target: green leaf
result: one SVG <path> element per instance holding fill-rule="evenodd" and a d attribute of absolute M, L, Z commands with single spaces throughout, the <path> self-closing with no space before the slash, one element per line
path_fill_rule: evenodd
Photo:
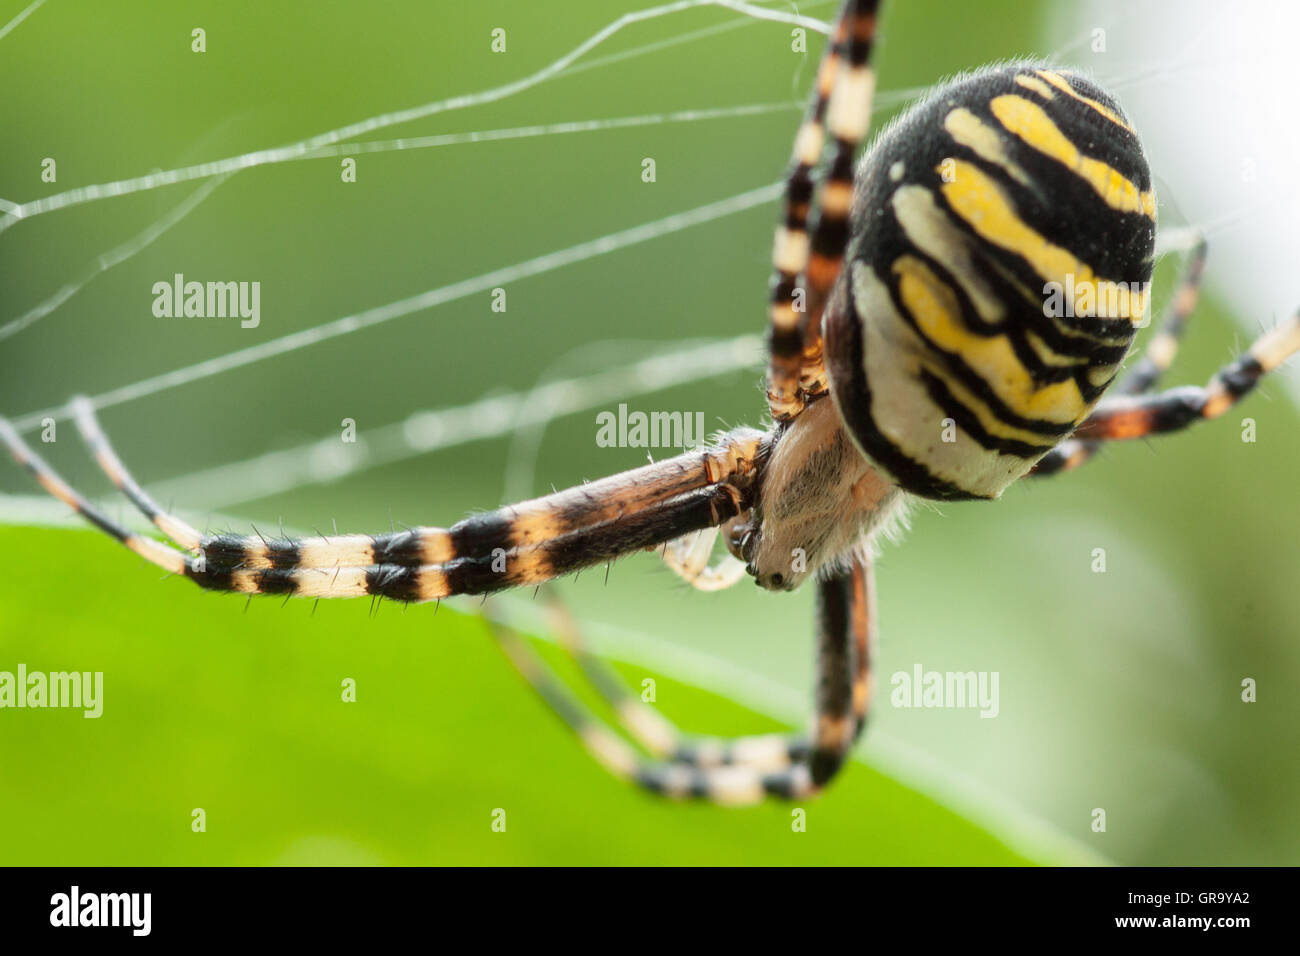
<path fill-rule="evenodd" d="M 372 615 L 366 602 L 288 602 L 206 594 L 175 578 L 164 581 L 110 541 L 89 532 L 0 527 L 0 549 L 15 557 L 0 590 L 0 671 L 103 671 L 103 715 L 90 720 L 74 709 L 2 709 L 0 818 L 10 821 L 0 852 L 4 864 L 813 864 L 1022 864 L 1029 860 L 934 800 L 856 761 L 825 796 L 807 803 L 807 832 L 791 832 L 791 807 L 778 801 L 743 810 L 674 803 L 642 793 L 602 771 L 509 667 L 481 618 L 446 608 L 382 606 Z M 727 732 L 775 730 L 772 721 L 698 688 L 657 675 L 659 706 L 682 725 Z M 206 832 L 191 831 L 193 809 L 205 811 Z M 492 832 L 492 813 L 506 810 L 506 832 Z M 356 681 L 356 703 L 343 702 L 343 680 Z"/>

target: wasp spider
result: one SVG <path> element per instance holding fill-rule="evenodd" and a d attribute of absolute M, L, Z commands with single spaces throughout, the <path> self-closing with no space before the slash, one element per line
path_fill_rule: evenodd
<path fill-rule="evenodd" d="M 816 713 L 808 735 L 686 741 L 577 646 L 571 624 L 560 625 L 584 667 L 649 758 L 590 716 L 508 629 L 497 632 L 511 658 L 607 768 L 656 792 L 736 803 L 774 795 L 799 798 L 822 788 L 840 768 L 868 713 L 873 637 L 872 544 L 911 497 L 994 500 L 1016 479 L 1068 470 L 1085 462 L 1102 442 L 1171 431 L 1222 414 L 1300 347 L 1300 315 L 1266 334 L 1204 386 L 1150 392 L 1170 362 L 1197 295 L 1205 247 L 1199 243 L 1149 351 L 1105 400 L 1147 307 L 1155 244 L 1156 202 L 1140 140 L 1114 99 L 1083 76 L 1026 62 L 983 69 L 939 88 L 882 133 L 855 171 L 855 152 L 866 135 L 874 82 L 870 66 L 877 2 L 849 0 L 826 47 L 794 149 L 774 251 L 767 397 L 773 425 L 765 431 L 739 428 L 720 436 L 711 447 L 438 528 L 292 539 L 203 534 L 159 507 L 123 468 L 84 401 L 75 404 L 79 428 L 104 471 L 172 544 L 130 533 L 69 487 L 1 420 L 0 438 L 48 491 L 147 560 L 210 590 L 332 598 L 371 595 L 410 603 L 529 586 L 642 549 L 660 549 L 671 568 L 702 589 L 728 586 L 748 572 L 763 589 L 792 590 L 812 574 L 818 594 Z M 710 551 L 720 534 L 730 555 L 710 567 Z"/>

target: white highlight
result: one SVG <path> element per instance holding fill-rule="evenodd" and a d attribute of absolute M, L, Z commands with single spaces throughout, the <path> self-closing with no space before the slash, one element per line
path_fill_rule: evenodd
<path fill-rule="evenodd" d="M 47 0 L 33 0 L 35 1 L 23 10 L 3 27 L 0 27 L 0 41 L 11 32 L 27 18 L 44 4 Z"/>

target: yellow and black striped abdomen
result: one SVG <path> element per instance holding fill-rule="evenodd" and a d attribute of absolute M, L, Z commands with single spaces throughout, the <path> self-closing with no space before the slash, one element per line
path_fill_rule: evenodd
<path fill-rule="evenodd" d="M 849 430 L 863 451 L 908 491 L 933 498 L 992 498 L 1025 473 L 1085 417 L 1114 377 L 1146 309 L 1155 240 L 1155 199 L 1147 163 L 1131 125 L 1110 96 L 1082 77 L 1028 63 L 983 70 L 940 89 L 885 131 L 863 161 L 856 184 L 852 242 L 841 291 L 824 317 L 831 391 Z"/>

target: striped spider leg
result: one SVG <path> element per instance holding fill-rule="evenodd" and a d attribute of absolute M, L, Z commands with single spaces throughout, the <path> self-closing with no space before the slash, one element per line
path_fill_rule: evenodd
<path fill-rule="evenodd" d="M 1205 238 L 1198 235 L 1192 245 L 1190 255 L 1157 331 L 1145 348 L 1138 363 L 1113 386 L 1113 392 L 1118 395 L 1131 396 L 1140 395 L 1151 390 L 1173 364 L 1182 336 L 1198 302 L 1204 273 L 1207 245 Z M 1079 467 L 1091 460 L 1102 446 L 1102 441 L 1071 437 L 1059 445 L 1040 460 L 1027 477 L 1044 477 Z"/>
<path fill-rule="evenodd" d="M 753 429 L 735 429 L 713 446 L 544 497 L 466 519 L 447 529 L 423 527 L 378 535 L 345 535 L 268 539 L 260 535 L 205 535 L 160 507 L 133 479 L 107 440 L 88 401 L 73 403 L 80 432 L 100 465 L 114 483 L 181 550 L 131 532 L 90 503 L 36 454 L 6 420 L 0 418 L 0 440 L 45 489 L 104 531 L 155 564 L 208 590 L 321 598 L 368 596 L 419 603 L 459 594 L 483 594 L 544 581 L 672 540 L 690 531 L 716 526 L 741 512 L 761 464 L 765 435 Z"/>
<path fill-rule="evenodd" d="M 655 709 L 636 697 L 607 663 L 586 650 L 574 621 L 561 604 L 553 607 L 561 643 L 612 710 L 628 735 L 651 755 L 647 760 L 569 692 L 536 652 L 512 628 L 489 621 L 493 633 L 512 664 L 606 770 L 649 791 L 677 799 L 700 798 L 726 805 L 754 803 L 768 795 L 797 800 L 818 793 L 836 775 L 865 725 L 872 688 L 871 662 L 875 639 L 874 596 L 870 561 L 863 557 L 843 573 L 828 576 L 817 583 L 817 687 L 813 725 L 808 735 L 767 734 L 729 739 L 689 739 Z"/>
<path fill-rule="evenodd" d="M 1116 395 L 1103 399 L 1074 432 L 1072 437 L 1043 458 L 1030 475 L 1045 476 L 1076 468 L 1088 461 L 1105 441 L 1141 438 L 1181 430 L 1199 421 L 1219 417 L 1257 387 L 1265 374 L 1273 370 L 1300 351 L 1300 311 L 1257 339 L 1245 353 L 1218 371 L 1206 386 L 1183 386 L 1156 393 L 1150 392 L 1171 365 L 1181 336 L 1197 302 L 1206 249 L 1203 239 L 1194 248 L 1191 259 L 1170 304 L 1167 317 L 1138 364 L 1116 385 Z"/>
<path fill-rule="evenodd" d="M 850 235 L 850 219 L 854 182 L 854 152 L 866 136 L 875 82 L 869 62 L 876 28 L 877 0 L 848 0 L 821 61 L 803 122 L 797 133 L 786 183 L 783 220 L 777 229 L 774 244 L 769 339 L 768 403 L 773 419 L 781 423 L 797 416 L 811 399 L 826 392 L 822 355 L 821 317 L 831 289 L 838 276 Z M 814 194 L 813 171 L 821 157 L 828 131 L 835 144 L 810 231 L 809 216 Z"/>
<path fill-rule="evenodd" d="M 1300 311 L 1257 339 L 1245 353 L 1217 372 L 1206 386 L 1184 386 L 1157 393 L 1118 397 L 1104 400 L 1079 427 L 1075 434 L 1085 440 L 1100 441 L 1137 438 L 1181 430 L 1196 422 L 1220 416 L 1256 388 L 1264 375 L 1278 367 L 1300 350 Z"/>

